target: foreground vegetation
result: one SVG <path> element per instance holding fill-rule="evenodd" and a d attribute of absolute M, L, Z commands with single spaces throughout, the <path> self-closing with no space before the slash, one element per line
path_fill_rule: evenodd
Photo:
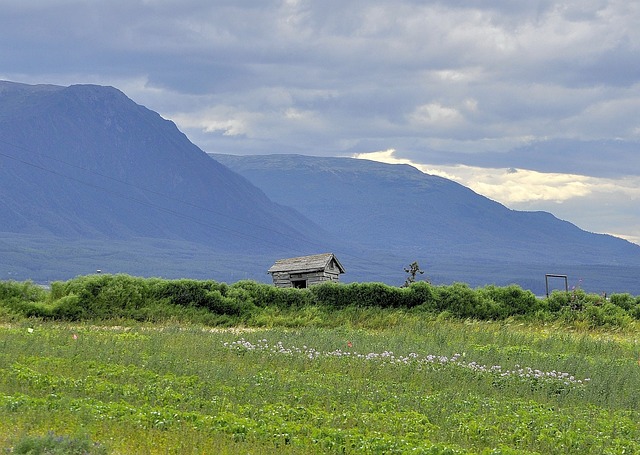
<path fill-rule="evenodd" d="M 516 287 L 473 290 L 461 284 L 439 288 L 421 282 L 404 289 L 375 284 L 321 286 L 307 290 L 280 290 L 248 281 L 229 286 L 213 282 L 150 280 L 121 276 L 81 277 L 43 290 L 29 283 L 0 283 L 0 451 L 55 444 L 82 447 L 82 453 L 362 453 L 611 454 L 640 453 L 640 352 L 636 319 L 638 298 L 624 295 L 605 301 L 578 291 L 541 300 Z"/>

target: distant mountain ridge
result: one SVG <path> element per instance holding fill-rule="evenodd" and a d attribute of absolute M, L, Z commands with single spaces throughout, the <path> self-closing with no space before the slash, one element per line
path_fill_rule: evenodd
<path fill-rule="evenodd" d="M 293 209 L 274 203 L 247 180 L 209 157 L 178 130 L 174 123 L 135 103 L 115 88 L 89 85 L 62 87 L 47 85 L 35 86 L 0 81 L 0 232 L 36 236 L 52 236 L 57 241 L 127 241 L 140 243 L 144 239 L 194 242 L 209 250 L 213 261 L 217 252 L 274 256 L 300 253 L 309 249 L 308 242 L 318 242 L 305 233 L 321 230 Z"/>
<path fill-rule="evenodd" d="M 333 251 L 346 269 L 343 281 L 379 281 L 400 285 L 404 280 L 403 268 L 417 259 L 435 284 L 462 281 L 475 285 L 516 283 L 539 293 L 544 273 L 567 273 L 583 279 L 584 289 L 640 293 L 640 246 L 606 235 L 588 233 L 545 212 L 515 212 L 447 179 L 427 175 L 408 165 L 388 165 L 363 160 L 286 155 L 235 156 L 206 154 L 181 133 L 173 122 L 132 101 L 116 88 L 91 85 L 70 86 L 28 85 L 0 81 L 0 279 L 60 280 L 96 271 L 149 276 L 205 278 L 228 282 L 246 278 L 269 282 L 267 270 L 276 259 Z"/>
<path fill-rule="evenodd" d="M 239 156 L 212 154 L 214 158 L 249 179 L 274 200 L 295 208 L 317 223 L 340 232 L 349 241 L 357 241 L 373 247 L 381 242 L 398 247 L 424 247 L 435 253 L 442 251 L 467 255 L 512 251 L 516 254 L 525 253 L 528 260 L 546 261 L 550 258 L 566 262 L 585 263 L 594 262 L 594 255 L 600 255 L 596 261 L 604 264 L 621 263 L 637 264 L 640 259 L 640 246 L 612 236 L 587 232 L 546 212 L 529 212 L 512 210 L 448 179 L 426 174 L 409 165 L 393 165 L 365 160 L 287 155 L 265 155 Z M 536 251 L 529 251 L 532 245 L 536 246 Z"/>
<path fill-rule="evenodd" d="M 490 264 L 508 269 L 519 269 L 513 279 L 521 279 L 527 268 L 534 266 L 539 277 L 542 269 L 552 274 L 556 269 L 584 271 L 584 267 L 600 265 L 605 267 L 640 267 L 640 246 L 612 236 L 587 232 L 546 212 L 526 212 L 512 210 L 457 183 L 440 177 L 426 174 L 409 165 L 394 165 L 349 158 L 333 158 L 292 155 L 263 155 L 241 156 L 211 154 L 214 158 L 249 179 L 275 201 L 295 208 L 316 223 L 337 234 L 349 244 L 359 243 L 369 251 L 389 252 L 409 259 L 418 257 L 425 264 L 440 264 L 451 272 L 456 262 L 459 272 L 462 264 L 485 267 L 484 282 L 491 282 Z M 503 281 L 505 272 L 493 273 L 495 281 Z M 443 278 L 449 281 L 456 278 L 445 271 Z M 476 270 L 474 282 L 482 275 L 482 270 Z M 473 276 L 468 270 L 463 276 Z"/>

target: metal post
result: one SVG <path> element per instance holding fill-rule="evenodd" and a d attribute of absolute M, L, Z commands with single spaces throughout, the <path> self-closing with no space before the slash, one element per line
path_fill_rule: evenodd
<path fill-rule="evenodd" d="M 569 291 L 568 286 L 568 276 L 566 275 L 550 274 L 545 274 L 546 290 L 546 296 L 548 299 L 549 295 L 549 278 L 563 278 L 565 283 L 565 290 L 568 294 Z"/>

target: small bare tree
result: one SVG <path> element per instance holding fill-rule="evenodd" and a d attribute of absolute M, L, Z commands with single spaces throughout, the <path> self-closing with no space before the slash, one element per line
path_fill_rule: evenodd
<path fill-rule="evenodd" d="M 416 274 L 424 274 L 424 271 L 420 269 L 420 267 L 417 261 L 412 262 L 407 269 L 405 266 L 404 270 L 408 275 L 402 287 L 408 287 L 416 281 Z"/>

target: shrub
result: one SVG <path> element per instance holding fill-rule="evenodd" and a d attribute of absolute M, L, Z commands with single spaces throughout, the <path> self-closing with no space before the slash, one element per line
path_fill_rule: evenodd
<path fill-rule="evenodd" d="M 622 294 L 611 294 L 609 301 L 613 304 L 626 310 L 631 310 L 636 304 L 636 299 L 628 293 Z"/>
<path fill-rule="evenodd" d="M 49 307 L 45 303 L 39 302 L 26 301 L 17 297 L 12 297 L 4 301 L 4 306 L 9 310 L 10 314 L 19 315 L 29 318 L 29 317 L 42 318 L 50 318 L 52 315 Z"/>
<path fill-rule="evenodd" d="M 285 288 L 276 288 L 269 285 L 265 285 L 261 290 L 266 292 L 259 294 L 256 298 L 256 303 L 266 304 L 276 306 L 282 308 L 300 308 L 315 304 L 316 302 L 313 294 L 307 289 Z M 272 300 L 263 300 L 262 301 L 264 294 L 269 295 L 269 289 L 278 291 L 273 294 L 276 297 Z"/>
<path fill-rule="evenodd" d="M 37 285 L 30 281 L 21 282 L 11 281 L 0 281 L 0 302 L 6 301 L 12 298 L 16 298 L 25 301 L 35 302 L 38 301 L 45 301 L 47 293 L 42 287 Z"/>
<path fill-rule="evenodd" d="M 149 294 L 147 280 L 121 274 L 117 275 L 93 275 L 75 278 L 64 283 L 52 285 L 52 294 L 57 298 L 53 302 L 54 306 L 60 306 L 59 300 L 72 295 L 76 297 L 77 301 L 72 298 L 61 303 L 67 310 L 71 311 L 70 305 L 75 302 L 78 306 L 82 307 L 82 311 L 78 310 L 78 314 L 82 314 L 82 317 L 95 318 L 129 318 L 148 303 Z"/>
<path fill-rule="evenodd" d="M 50 432 L 43 436 L 27 436 L 20 440 L 14 447 L 11 453 L 18 454 L 41 455 L 102 455 L 108 453 L 106 448 L 102 445 L 94 443 L 86 436 L 74 438 L 63 436 L 56 436 L 54 433 Z"/>
<path fill-rule="evenodd" d="M 226 298 L 227 304 L 223 311 L 217 314 L 240 315 L 248 315 L 255 307 L 252 293 L 248 290 L 241 287 L 237 287 L 231 286 L 228 291 Z"/>
<path fill-rule="evenodd" d="M 80 304 L 80 300 L 78 296 L 74 294 L 69 294 L 58 299 L 52 309 L 51 313 L 52 317 L 67 320 L 81 320 L 87 317 L 84 307 Z"/>
<path fill-rule="evenodd" d="M 433 286 L 427 282 L 421 281 L 412 283 L 410 286 L 402 289 L 403 294 L 404 306 L 408 308 L 420 307 L 426 310 L 434 310 L 436 307 L 436 301 L 437 297 Z"/>
<path fill-rule="evenodd" d="M 601 306 L 589 305 L 585 310 L 585 315 L 591 327 L 618 327 L 622 328 L 626 327 L 631 323 L 632 319 L 623 308 L 608 302 Z"/>
<path fill-rule="evenodd" d="M 511 316 L 535 313 L 540 307 L 539 301 L 531 291 L 526 291 L 516 285 L 512 285 L 505 287 L 499 287 L 491 285 L 478 290 L 479 294 L 484 297 L 495 302 L 496 317 L 501 318 L 506 318 Z"/>
<path fill-rule="evenodd" d="M 562 291 L 554 290 L 549 297 L 545 301 L 548 311 L 553 312 L 559 312 L 562 308 L 570 306 L 571 301 L 571 294 L 567 292 Z"/>
<path fill-rule="evenodd" d="M 633 308 L 628 311 L 628 313 L 631 317 L 635 319 L 640 320 L 640 302 L 633 307 Z"/>
<path fill-rule="evenodd" d="M 401 307 L 403 302 L 401 297 L 402 293 L 401 289 L 396 287 L 392 287 L 382 283 L 377 283 L 352 283 L 347 285 L 351 292 L 352 304 L 356 306 L 365 307 L 395 308 Z"/>
<path fill-rule="evenodd" d="M 352 304 L 354 300 L 349 296 L 350 292 L 346 285 L 333 282 L 326 282 L 309 288 L 309 291 L 312 295 L 316 303 L 322 305 L 335 309 L 344 308 Z"/>
<path fill-rule="evenodd" d="M 550 321 L 556 320 L 593 326 L 609 325 L 618 327 L 628 325 L 632 318 L 640 319 L 640 298 L 625 294 L 612 294 L 608 303 L 599 295 L 586 293 L 579 288 L 569 292 L 554 291 L 548 299 L 538 300 L 533 293 L 514 285 L 500 287 L 492 285 L 474 290 L 464 283 L 436 287 L 427 282 L 415 282 L 407 287 L 395 287 L 380 283 L 344 283 L 327 282 L 305 289 L 283 288 L 248 280 L 243 280 L 231 285 L 210 280 L 179 279 L 175 280 L 137 278 L 126 275 L 91 275 L 72 279 L 66 282 L 53 282 L 49 293 L 33 283 L 0 282 L 0 296 L 4 314 L 14 317 L 34 317 L 73 320 L 101 319 L 164 320 L 174 318 L 187 321 L 192 317 L 199 321 L 230 324 L 249 320 L 268 308 L 287 310 L 298 310 L 318 305 L 331 309 L 358 308 L 399 308 L 435 312 L 447 317 L 500 320 L 514 316 L 530 315 L 537 320 Z"/>
<path fill-rule="evenodd" d="M 442 286 L 437 288 L 437 311 L 447 311 L 455 317 L 466 318 L 477 318 L 477 309 L 479 305 L 478 294 L 466 284 L 462 283 L 455 283 L 449 286 Z"/>
<path fill-rule="evenodd" d="M 168 280 L 154 279 L 149 286 L 149 294 L 152 299 L 166 299 L 174 305 L 203 307 L 207 308 L 217 306 L 218 294 L 210 292 L 217 291 L 222 296 L 226 295 L 228 289 L 228 285 L 210 280 L 194 280 L 190 279 Z"/>
<path fill-rule="evenodd" d="M 239 288 L 248 292 L 252 296 L 253 304 L 258 307 L 269 307 L 274 306 L 280 308 L 300 308 L 307 305 L 315 303 L 315 299 L 308 289 L 286 288 L 281 288 L 266 284 L 248 280 L 242 280 L 232 285 L 232 288 Z"/>
<path fill-rule="evenodd" d="M 308 288 L 317 304 L 328 306 L 329 308 L 339 309 L 351 306 L 360 307 L 378 306 L 383 307 L 389 306 L 389 299 L 393 300 L 389 293 L 386 285 L 379 283 L 355 283 L 343 284 L 332 282 L 328 282 Z"/>
<path fill-rule="evenodd" d="M 328 282 L 309 288 L 311 295 L 316 303 L 337 309 L 353 306 L 360 307 L 401 308 L 410 308 L 427 303 L 431 305 L 435 299 L 433 288 L 427 283 L 415 283 L 408 287 L 399 288 L 376 282 L 368 283 L 355 283 L 343 284 Z"/>

